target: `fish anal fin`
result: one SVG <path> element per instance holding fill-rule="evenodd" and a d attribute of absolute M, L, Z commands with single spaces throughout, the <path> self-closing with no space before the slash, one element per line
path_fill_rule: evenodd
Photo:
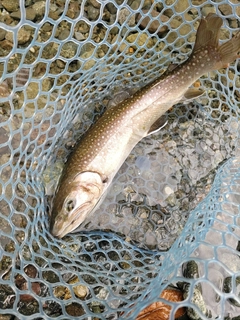
<path fill-rule="evenodd" d="M 156 133 L 162 129 L 167 123 L 167 117 L 164 115 L 163 115 L 155 121 L 150 128 L 147 134 L 148 135 L 150 135 Z"/>
<path fill-rule="evenodd" d="M 192 100 L 197 98 L 203 95 L 205 92 L 204 90 L 195 88 L 188 88 L 188 89 L 184 94 L 182 101 L 187 100 Z"/>

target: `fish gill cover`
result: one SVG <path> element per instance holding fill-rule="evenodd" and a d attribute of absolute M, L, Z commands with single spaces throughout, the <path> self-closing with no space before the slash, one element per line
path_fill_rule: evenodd
<path fill-rule="evenodd" d="M 200 16 L 216 12 L 224 21 L 220 36 L 220 41 L 227 41 L 238 30 L 240 12 L 237 0 L 216 2 L 200 0 L 192 1 L 79 1 L 26 1 L 2 0 L 0 6 L 0 70 L 1 74 L 0 95 L 0 186 L 1 190 L 0 207 L 0 313 L 3 319 L 110 319 L 135 319 L 141 310 L 155 301 L 171 305 L 170 320 L 181 306 L 186 307 L 185 319 L 200 319 L 217 318 L 236 319 L 240 315 L 239 284 L 239 217 L 240 179 L 238 146 L 239 88 L 238 61 L 229 67 L 203 76 L 195 86 L 200 86 L 207 92 L 196 101 L 178 104 L 167 115 L 168 123 L 160 132 L 144 139 L 136 146 L 118 173 L 101 207 L 80 226 L 79 232 L 65 236 L 63 240 L 56 240 L 49 232 L 48 209 L 63 163 L 78 139 L 110 104 L 114 104 L 129 92 L 145 85 L 165 70 L 170 63 L 182 63 L 191 53 Z M 162 294 L 168 286 L 182 292 L 181 304 L 167 301 Z"/>

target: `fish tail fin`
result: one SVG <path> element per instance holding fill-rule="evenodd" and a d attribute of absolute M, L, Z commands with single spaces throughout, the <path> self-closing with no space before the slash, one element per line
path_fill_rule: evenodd
<path fill-rule="evenodd" d="M 218 16 L 215 14 L 212 13 L 208 14 L 206 18 L 201 18 L 199 26 L 197 30 L 195 43 L 193 51 L 193 53 L 204 49 L 205 47 L 210 45 L 214 47 L 218 47 L 218 44 L 220 29 L 223 23 L 222 19 Z"/>
<path fill-rule="evenodd" d="M 223 67 L 227 67 L 229 64 L 235 60 L 240 57 L 240 55 L 238 54 L 240 51 L 240 31 L 238 31 L 230 40 L 220 45 L 219 50 L 221 56 L 221 60 Z"/>
<path fill-rule="evenodd" d="M 206 66 L 207 64 L 209 69 L 214 70 L 228 67 L 229 64 L 235 60 L 240 57 L 238 53 L 240 50 L 240 31 L 231 39 L 223 44 L 219 45 L 219 41 L 220 29 L 223 23 L 222 18 L 213 13 L 209 13 L 206 18 L 202 18 L 199 25 L 196 36 L 196 40 L 192 55 L 198 56 L 199 55 L 205 56 L 206 60 Z"/>

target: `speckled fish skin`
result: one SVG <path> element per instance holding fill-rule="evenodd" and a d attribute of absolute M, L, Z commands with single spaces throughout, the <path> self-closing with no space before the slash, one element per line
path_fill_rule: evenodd
<path fill-rule="evenodd" d="M 197 32 L 195 45 L 191 55 L 184 63 L 176 67 L 171 66 L 163 75 L 118 105 L 107 110 L 102 116 L 87 132 L 68 159 L 59 182 L 53 202 L 50 224 L 50 230 L 53 235 L 60 238 L 76 229 L 85 219 L 87 215 L 97 207 L 115 175 L 133 148 L 140 140 L 151 132 L 153 124 L 173 105 L 181 100 L 198 97 L 202 92 L 192 89 L 188 89 L 199 77 L 210 71 L 226 67 L 237 58 L 240 47 L 240 31 L 232 39 L 219 46 L 218 42 L 220 29 L 222 25 L 222 19 L 215 14 L 210 14 L 205 18 L 201 19 Z"/>

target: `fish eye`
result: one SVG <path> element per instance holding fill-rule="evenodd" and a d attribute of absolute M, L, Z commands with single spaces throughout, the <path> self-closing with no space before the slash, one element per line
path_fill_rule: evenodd
<path fill-rule="evenodd" d="M 74 209 L 75 205 L 75 201 L 71 199 L 70 199 L 66 202 L 65 207 L 65 209 L 68 213 L 72 211 Z"/>

